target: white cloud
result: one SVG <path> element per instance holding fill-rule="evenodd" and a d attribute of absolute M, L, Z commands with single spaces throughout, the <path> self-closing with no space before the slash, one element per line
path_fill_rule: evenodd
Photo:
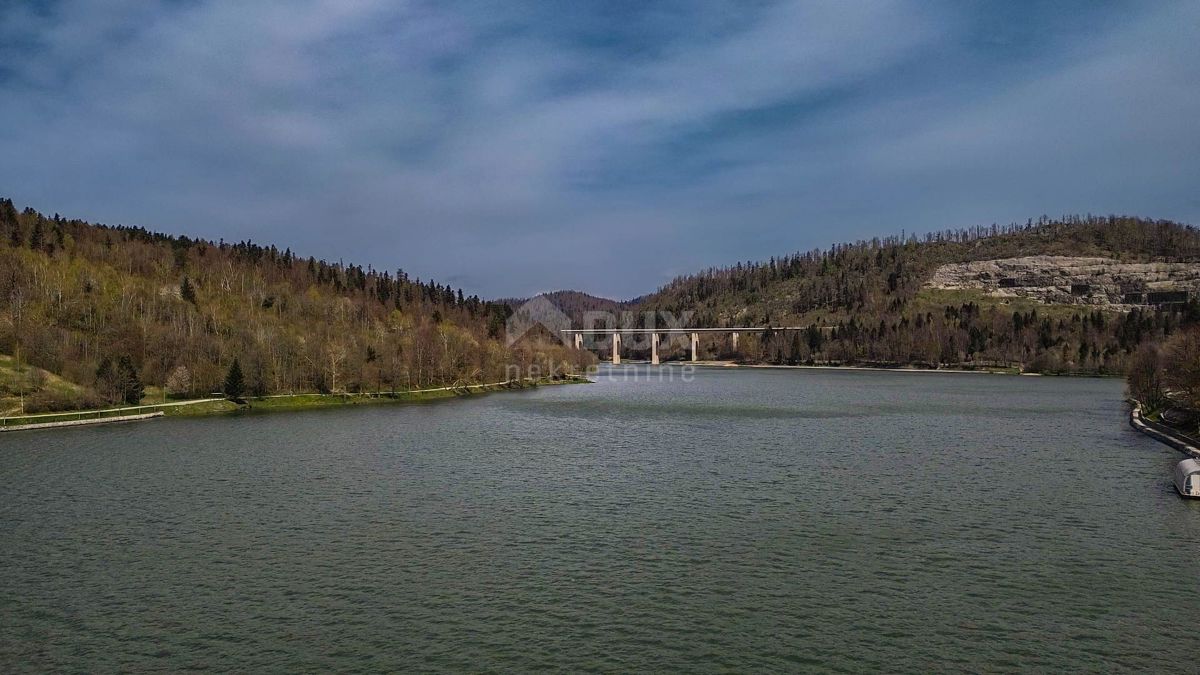
<path fill-rule="evenodd" d="M 0 139 L 12 157 L 49 159 L 0 164 L 0 184 L 14 199 L 49 210 L 194 234 L 272 241 L 309 253 L 404 268 L 422 276 L 463 277 L 484 295 L 513 295 L 540 288 L 574 286 L 623 296 L 647 291 L 674 272 L 865 235 L 1036 215 L 1042 211 L 1127 206 L 1150 214 L 1196 219 L 1200 206 L 1184 184 L 1197 178 L 1197 135 L 1187 127 L 1200 90 L 1195 6 L 1169 5 L 1105 34 L 1046 46 L 1043 54 L 1008 55 L 1026 67 L 990 70 L 979 81 L 940 62 L 973 49 L 961 41 L 970 17 L 900 0 L 868 3 L 777 2 L 752 12 L 743 4 L 707 9 L 700 18 L 660 10 L 646 26 L 649 48 L 588 44 L 576 37 L 568 9 L 505 4 L 482 8 L 441 3 L 313 0 L 305 2 L 95 3 L 67 0 L 46 17 L 15 8 L 0 14 L 0 37 L 35 37 L 37 49 L 0 48 L 8 80 L 0 80 L 0 114 Z M 778 106 L 796 106 L 770 122 L 737 120 Z"/>

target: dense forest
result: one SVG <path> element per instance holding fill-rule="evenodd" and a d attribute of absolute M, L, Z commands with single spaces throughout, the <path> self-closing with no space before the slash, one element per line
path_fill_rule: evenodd
<path fill-rule="evenodd" d="M 504 343 L 504 324 L 512 309 L 428 280 L 413 279 L 402 271 L 390 272 L 297 256 L 288 250 L 246 242 L 233 244 L 162 235 L 136 227 L 113 227 L 43 215 L 29 208 L 20 213 L 9 199 L 0 200 L 0 350 L 6 362 L 35 367 L 16 381 L 4 380 L 0 398 L 27 393 L 25 411 L 68 409 L 123 401 L 135 402 L 151 387 L 179 397 L 221 392 L 236 358 L 249 396 L 274 393 L 379 391 L 502 381 L 518 368 L 538 364 L 577 369 L 590 364 L 592 356 L 548 342 L 522 341 L 510 348 Z M 76 386 L 38 386 L 61 379 Z"/>
<path fill-rule="evenodd" d="M 946 263 L 1037 255 L 1101 256 L 1126 261 L 1200 261 L 1200 231 L 1187 225 L 1128 217 L 1072 217 L 1013 224 L 871 240 L 706 271 L 677 279 L 634 304 L 637 311 L 694 311 L 694 325 L 725 326 L 807 326 L 805 331 L 768 331 L 742 340 L 736 353 L 727 337 L 704 341 L 705 356 L 775 363 L 812 364 L 917 365 L 931 367 L 1008 367 L 1038 372 L 1121 374 L 1141 343 L 1162 341 L 1183 326 L 1200 323 L 1200 307 L 1194 298 L 1188 303 L 1123 311 L 1083 305 L 1044 305 L 1028 298 L 996 299 L 979 291 L 930 289 L 926 284 L 937 267 Z"/>

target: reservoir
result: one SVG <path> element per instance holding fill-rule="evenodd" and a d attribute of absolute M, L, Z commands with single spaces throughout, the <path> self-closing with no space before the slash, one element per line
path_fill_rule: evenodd
<path fill-rule="evenodd" d="M 628 366 L 601 370 L 595 384 L 548 387 L 427 404 L 151 421 L 126 425 L 4 434 L 0 447 L 0 671 L 237 670 L 296 672 L 598 670 L 602 671 L 853 670 L 1174 670 L 1191 658 L 1189 635 L 1200 608 L 1200 501 L 1179 499 L 1170 481 L 1180 454 L 1129 428 L 1121 380 L 821 370 Z"/>

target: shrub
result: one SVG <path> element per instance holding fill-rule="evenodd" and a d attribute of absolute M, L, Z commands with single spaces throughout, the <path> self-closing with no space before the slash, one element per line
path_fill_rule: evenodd
<path fill-rule="evenodd" d="M 25 412 L 31 414 L 47 412 L 55 412 L 88 409 L 100 407 L 102 403 L 101 399 L 93 393 L 88 391 L 67 391 L 43 389 L 27 397 L 25 403 Z"/>

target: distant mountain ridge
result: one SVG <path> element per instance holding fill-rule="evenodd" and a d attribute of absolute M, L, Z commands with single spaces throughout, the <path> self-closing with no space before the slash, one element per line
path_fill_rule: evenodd
<path fill-rule="evenodd" d="M 543 297 L 551 301 L 556 307 L 570 318 L 574 324 L 582 324 L 585 312 L 609 312 L 615 314 L 631 310 L 641 300 L 619 301 L 592 295 L 581 291 L 562 290 L 540 294 L 534 297 Z M 515 309 L 527 302 L 532 298 L 507 298 L 493 301 Z"/>

